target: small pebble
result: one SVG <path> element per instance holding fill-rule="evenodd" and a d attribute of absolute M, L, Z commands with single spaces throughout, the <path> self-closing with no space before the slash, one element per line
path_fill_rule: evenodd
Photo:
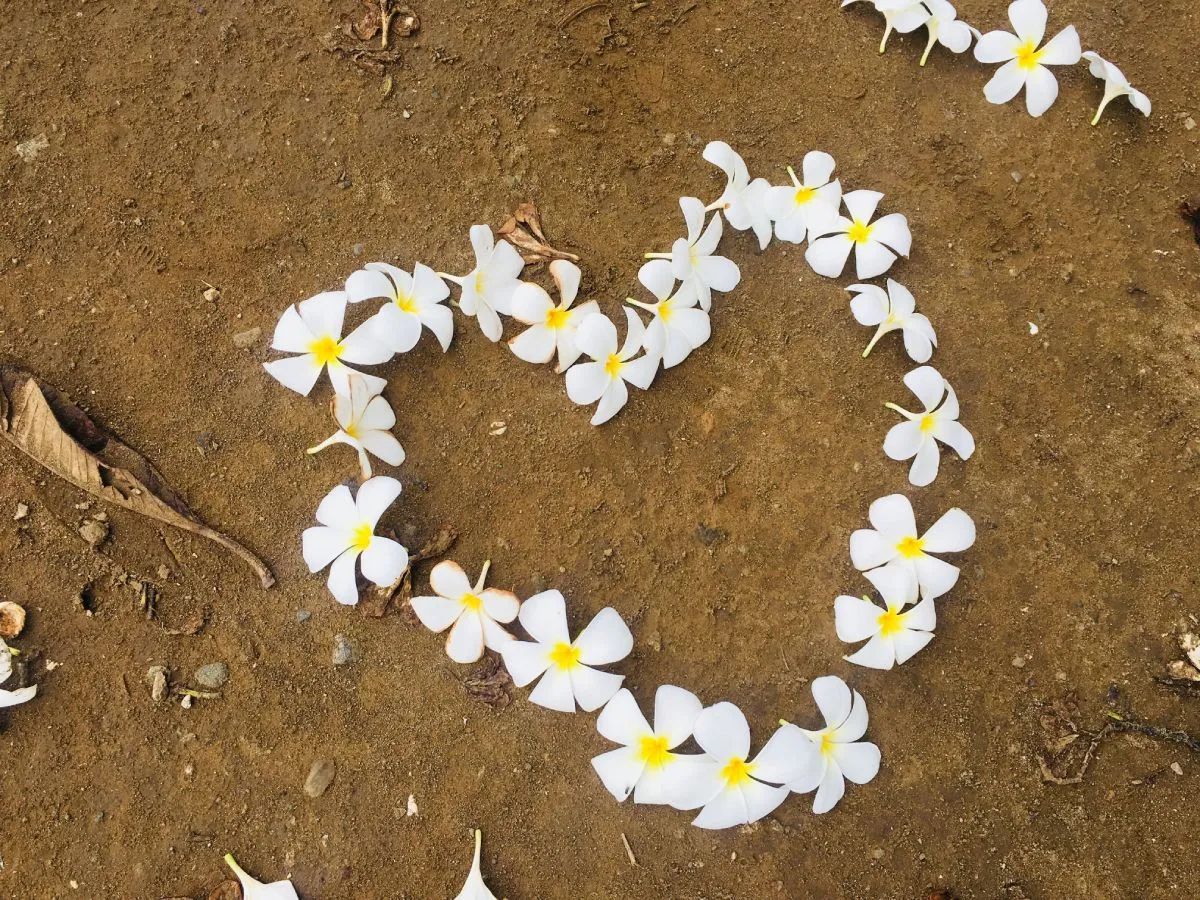
<path fill-rule="evenodd" d="M 311 617 L 311 613 L 307 610 L 300 610 L 295 613 L 295 618 L 298 623 L 306 623 Z"/>
<path fill-rule="evenodd" d="M 229 678 L 229 669 L 226 663 L 220 662 L 214 662 L 201 666 L 196 672 L 194 678 L 197 684 L 206 689 L 213 690 L 219 689 L 225 685 Z"/>
<path fill-rule="evenodd" d="M 355 651 L 353 646 L 348 639 L 344 635 L 339 633 L 334 637 L 334 647 L 332 653 L 332 663 L 336 666 L 342 666 L 348 664 L 355 656 Z"/>
<path fill-rule="evenodd" d="M 255 344 L 259 339 L 261 335 L 261 328 L 257 326 L 234 334 L 232 338 L 233 344 L 240 349 L 247 349 Z"/>
<path fill-rule="evenodd" d="M 181 702 L 181 707 L 186 710 L 192 708 L 193 702 L 193 697 L 189 694 L 183 696 Z"/>
<path fill-rule="evenodd" d="M 105 521 L 92 518 L 84 521 L 80 526 L 78 530 L 82 538 L 91 546 L 95 548 L 102 544 L 109 536 L 109 527 Z"/>
<path fill-rule="evenodd" d="M 322 759 L 313 762 L 304 783 L 304 791 L 307 796 L 313 799 L 321 797 L 328 789 L 336 776 L 336 762 L 331 759 Z"/>
<path fill-rule="evenodd" d="M 23 502 L 19 502 L 16 506 L 14 517 L 13 516 L 14 521 L 19 521 L 27 517 L 29 513 L 29 506 Z"/>
<path fill-rule="evenodd" d="M 1026 664 L 1026 659 L 1020 656 L 1012 658 L 1012 666 L 1019 669 L 1024 668 Z"/>
<path fill-rule="evenodd" d="M 1196 123 L 1195 119 L 1189 116 L 1184 122 L 1184 126 L 1186 130 L 1190 131 L 1195 129 L 1197 123 Z"/>
<path fill-rule="evenodd" d="M 406 817 L 418 816 L 419 812 L 418 806 L 414 796 L 411 793 L 408 798 Z"/>
<path fill-rule="evenodd" d="M 146 679 L 151 683 L 151 695 L 153 700 L 157 702 L 163 700 L 167 694 L 168 684 L 165 666 L 153 666 L 147 672 Z"/>

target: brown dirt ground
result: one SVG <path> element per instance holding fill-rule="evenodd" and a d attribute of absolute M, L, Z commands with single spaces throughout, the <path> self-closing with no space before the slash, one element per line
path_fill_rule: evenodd
<path fill-rule="evenodd" d="M 25 898 L 202 896 L 220 880 L 223 851 L 264 877 L 291 874 L 304 897 L 451 897 L 466 874 L 473 826 L 486 832 L 485 870 L 496 893 L 515 898 L 918 897 L 941 886 L 963 897 L 1175 897 L 1196 892 L 1195 796 L 1200 759 L 1183 748 L 1125 736 L 1106 741 L 1082 785 L 1047 787 L 1037 776 L 1045 702 L 1075 690 L 1088 728 L 1100 723 L 1110 684 L 1145 719 L 1200 731 L 1200 707 L 1152 683 L 1174 653 L 1172 631 L 1197 605 L 1196 520 L 1199 251 L 1175 207 L 1197 184 L 1198 15 L 1190 0 L 1053 2 L 1051 26 L 1071 21 L 1154 98 L 1150 121 L 1115 103 L 1099 129 L 1087 125 L 1099 92 L 1083 67 L 1060 75 L 1063 97 L 1041 121 L 983 101 L 986 69 L 939 51 L 921 71 L 917 36 L 876 55 L 880 19 L 824 1 L 598 3 L 560 29 L 576 2 L 418 3 L 423 29 L 404 41 L 391 98 L 381 99 L 381 80 L 322 50 L 322 40 L 352 1 L 15 4 L 0 31 L 0 348 L 73 395 L 152 459 L 201 514 L 266 555 L 280 580 L 271 592 L 210 544 L 112 510 L 113 537 L 95 553 L 77 536 L 85 497 L 0 445 L 0 595 L 29 605 L 32 625 L 16 644 L 62 665 L 41 675 L 38 700 L 3 717 L 0 895 Z M 980 451 L 968 466 L 949 460 L 935 486 L 916 491 L 879 449 L 908 364 L 894 340 L 860 361 L 868 331 L 853 323 L 840 285 L 812 276 L 797 250 L 775 244 L 760 256 L 743 234 L 725 244 L 744 268 L 743 286 L 716 305 L 714 340 L 603 429 L 591 429 L 553 375 L 522 363 L 465 325 L 445 359 L 430 340 L 386 371 L 405 449 L 404 496 L 389 518 L 412 547 L 449 523 L 462 533 L 453 555 L 470 570 L 492 557 L 495 583 L 525 594 L 550 583 L 564 589 L 577 622 L 609 603 L 633 621 L 638 645 L 623 669 L 641 697 L 665 680 L 741 704 L 761 737 L 779 715 L 811 721 L 810 677 L 837 671 L 867 695 L 884 771 L 820 820 L 796 797 L 750 833 L 703 833 L 677 811 L 614 805 L 589 768 L 604 745 L 589 716 L 562 717 L 518 701 L 496 712 L 466 694 L 436 638 L 397 615 L 380 620 L 336 606 L 300 561 L 299 538 L 321 496 L 352 469 L 349 451 L 300 452 L 330 430 L 323 395 L 304 402 L 260 371 L 277 314 L 373 258 L 468 268 L 467 227 L 536 199 L 554 236 L 584 255 L 585 287 L 611 311 L 634 284 L 639 254 L 676 236 L 680 193 L 716 196 L 720 180 L 699 155 L 711 138 L 728 139 L 774 181 L 813 146 L 833 152 L 846 187 L 877 187 L 914 225 L 915 254 L 896 270 L 938 327 L 936 363 L 958 388 Z M 906 490 L 926 523 L 951 504 L 968 508 L 981 528 L 931 648 L 898 672 L 873 674 L 841 663 L 831 598 L 863 584 L 848 562 L 847 539 L 876 495 Z M 142 675 L 157 663 L 183 677 L 213 659 L 233 669 L 224 698 L 189 709 L 151 702 Z M 335 757 L 338 779 L 316 802 L 300 790 L 311 761 Z M 159 585 L 159 620 L 146 621 L 118 572 Z M 961 14 L 986 30 L 1005 22 L 1001 0 L 961 0 Z M 335 633 L 348 634 L 361 658 L 335 670 L 330 655 Z M 51 146 L 27 164 L 11 148 L 43 131 Z M 165 633 L 204 607 L 210 615 L 198 637 Z M 265 338 L 241 351 L 230 337 L 254 325 Z M 73 606 L 86 584 L 95 592 L 93 618 Z M 696 537 L 700 522 L 727 535 L 709 547 Z"/>

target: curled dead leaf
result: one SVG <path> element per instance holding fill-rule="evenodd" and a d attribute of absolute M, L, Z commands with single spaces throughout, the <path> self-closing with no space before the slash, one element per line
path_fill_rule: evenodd
<path fill-rule="evenodd" d="M 243 896 L 243 892 L 241 886 L 238 881 L 230 879 L 224 881 L 213 890 L 208 896 L 207 900 L 242 900 Z"/>
<path fill-rule="evenodd" d="M 457 535 L 453 528 L 445 526 L 418 550 L 410 553 L 408 567 L 392 584 L 374 588 L 365 600 L 359 603 L 359 607 L 366 615 L 377 618 L 385 615 L 395 600 L 399 598 L 402 614 L 407 616 L 411 612 L 408 603 L 412 596 L 412 573 L 416 563 L 444 555 L 455 542 Z"/>
<path fill-rule="evenodd" d="M 118 506 L 211 540 L 242 559 L 256 573 L 264 589 L 274 585 L 274 578 L 266 564 L 238 542 L 206 525 L 191 512 L 181 496 L 174 491 L 146 458 L 94 423 L 84 411 L 24 368 L 0 363 L 0 433 L 24 453 L 55 474 L 88 493 Z"/>
<path fill-rule="evenodd" d="M 528 264 L 544 263 L 556 259 L 566 259 L 574 262 L 580 259 L 578 255 L 557 249 L 550 245 L 544 232 L 538 210 L 532 202 L 527 201 L 520 204 L 514 212 L 500 227 L 498 233 L 517 248 L 523 260 Z"/>
<path fill-rule="evenodd" d="M 23 607 L 12 601 L 0 602 L 0 638 L 9 639 L 17 637 L 23 629 L 26 621 L 26 613 Z"/>

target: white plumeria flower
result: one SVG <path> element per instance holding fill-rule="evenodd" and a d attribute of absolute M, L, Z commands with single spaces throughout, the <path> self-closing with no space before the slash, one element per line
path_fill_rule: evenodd
<path fill-rule="evenodd" d="M 855 295 L 851 301 L 852 314 L 859 324 L 878 327 L 862 355 L 865 359 L 883 335 L 896 330 L 902 331 L 905 349 L 909 357 L 919 363 L 928 362 L 937 343 L 935 332 L 928 318 L 915 312 L 915 299 L 908 289 L 889 277 L 886 290 L 873 284 L 854 284 L 845 289 Z"/>
<path fill-rule="evenodd" d="M 754 822 L 776 809 L 788 795 L 787 785 L 816 764 L 817 751 L 798 728 L 789 726 L 778 729 L 753 760 L 748 759 L 751 745 L 750 730 L 744 714 L 733 703 L 721 702 L 703 710 L 695 722 L 694 737 L 704 754 L 677 756 L 664 774 L 664 795 L 671 805 L 684 811 L 703 807 L 692 825 L 708 829 L 722 829 Z"/>
<path fill-rule="evenodd" d="M 924 23 L 928 31 L 928 42 L 920 61 L 921 66 L 925 65 L 928 57 L 935 44 L 940 43 L 953 53 L 960 54 L 969 49 L 973 37 L 979 35 L 968 24 L 958 19 L 955 7 L 947 0 L 922 0 L 930 13 L 928 20 Z"/>
<path fill-rule="evenodd" d="M 347 394 L 349 390 L 347 382 L 349 374 L 357 371 L 346 366 L 347 362 L 366 365 L 386 363 L 394 355 L 376 336 L 371 322 L 364 323 L 343 339 L 341 335 L 348 296 L 342 291 L 322 292 L 288 308 L 278 321 L 271 345 L 273 349 L 300 355 L 264 363 L 264 369 L 283 385 L 303 395 L 307 396 L 326 367 L 335 393 Z M 363 377 L 374 392 L 379 393 L 387 385 L 384 379 L 356 372 Z"/>
<path fill-rule="evenodd" d="M 905 34 L 915 31 L 928 21 L 930 13 L 919 0 L 873 0 L 873 7 L 885 17 L 885 31 L 879 49 L 880 54 L 885 52 L 887 42 L 893 30 Z M 842 8 L 860 0 L 842 0 Z"/>
<path fill-rule="evenodd" d="M 262 883 L 245 872 L 237 863 L 231 853 L 225 855 L 224 860 L 234 873 L 241 885 L 243 900 L 299 900 L 298 895 L 290 880 L 279 881 L 268 884 Z"/>
<path fill-rule="evenodd" d="M 865 734 L 868 724 L 868 713 L 865 702 L 857 690 L 853 693 L 843 680 L 835 676 L 824 676 L 814 680 L 810 688 L 826 724 L 822 730 L 801 730 L 816 751 L 815 757 L 800 776 L 788 783 L 789 787 L 798 794 L 816 790 L 812 808 L 814 813 L 822 814 L 832 809 L 843 797 L 847 779 L 857 784 L 864 784 L 876 777 L 880 764 L 880 753 L 876 744 L 858 740 Z"/>
<path fill-rule="evenodd" d="M 706 210 L 721 210 L 732 228 L 741 231 L 752 229 L 758 239 L 761 250 L 769 244 L 772 234 L 772 225 L 767 206 L 767 198 L 771 185 L 763 178 L 757 178 L 751 181 L 745 161 L 724 141 L 713 141 L 706 145 L 702 155 L 705 160 L 717 166 L 727 175 L 726 187 L 720 197 L 708 206 Z"/>
<path fill-rule="evenodd" d="M 1097 125 L 1107 105 L 1113 100 L 1122 96 L 1127 96 L 1131 105 L 1146 117 L 1151 115 L 1151 102 L 1146 94 L 1132 87 L 1124 73 L 1114 64 L 1106 60 L 1093 50 L 1081 53 L 1082 58 L 1088 61 L 1090 74 L 1104 83 L 1104 96 L 1090 124 Z"/>
<path fill-rule="evenodd" d="M 957 421 L 960 411 L 957 397 L 952 387 L 933 366 L 923 366 L 907 373 L 902 380 L 925 407 L 924 412 L 912 413 L 892 403 L 885 403 L 886 407 L 903 415 L 907 420 L 892 427 L 885 438 L 884 451 L 889 458 L 900 461 L 913 458 L 909 474 L 910 483 L 916 486 L 925 486 L 933 482 L 938 472 L 940 459 L 939 441 L 951 447 L 965 462 L 975 451 L 975 441 L 969 431 Z"/>
<path fill-rule="evenodd" d="M 576 335 L 576 344 L 592 361 L 574 365 L 566 372 L 566 386 L 569 399 L 582 406 L 600 401 L 590 423 L 599 426 L 613 417 L 628 401 L 627 382 L 643 390 L 650 386 L 659 366 L 660 358 L 648 353 L 633 359 L 643 345 L 646 328 L 633 310 L 626 308 L 627 331 L 624 343 L 618 351 L 616 326 L 605 315 L 597 313 L 590 315 L 581 322 Z"/>
<path fill-rule="evenodd" d="M 520 283 L 519 276 L 524 267 L 524 262 L 516 248 L 506 240 L 495 241 L 490 226 L 476 225 L 470 228 L 470 238 L 476 259 L 476 267 L 464 277 L 438 273 L 441 277 L 452 281 L 461 287 L 459 305 L 464 314 L 476 317 L 483 333 L 491 341 L 498 342 L 502 335 L 503 327 L 498 314 L 511 315 L 512 296 Z"/>
<path fill-rule="evenodd" d="M 842 200 L 851 217 L 835 215 L 820 226 L 821 234 L 810 234 L 810 243 L 804 256 L 814 271 L 823 276 L 832 278 L 840 276 L 851 251 L 855 251 L 856 273 L 859 279 L 875 278 L 889 270 L 898 255 L 907 257 L 911 249 L 911 234 L 906 217 L 898 212 L 871 221 L 884 194 L 875 191 L 857 190 L 843 195 Z"/>
<path fill-rule="evenodd" d="M 777 238 L 796 244 L 802 243 L 813 233 L 820 234 L 820 226 L 837 217 L 842 195 L 840 181 L 831 178 L 836 164 L 832 156 L 822 151 L 809 151 L 802 160 L 802 180 L 790 165 L 787 170 L 793 186 L 772 186 L 767 199 L 768 213 L 774 221 L 774 233 Z"/>
<path fill-rule="evenodd" d="M 466 881 L 460 893 L 456 895 L 455 900 L 498 900 L 483 881 L 480 865 L 481 859 L 481 847 L 482 835 L 480 830 L 476 829 L 474 833 L 475 839 L 475 848 L 472 866 Z"/>
<path fill-rule="evenodd" d="M 664 774 L 679 757 L 671 751 L 688 739 L 703 708 L 701 701 L 689 691 L 672 685 L 663 685 L 656 690 L 653 728 L 646 720 L 632 694 L 623 687 L 607 704 L 597 720 L 597 731 L 607 739 L 623 746 L 592 758 L 592 764 L 605 786 L 620 803 L 632 793 L 636 804 L 665 804 L 667 800 L 664 790 Z"/>
<path fill-rule="evenodd" d="M 866 640 L 866 644 L 855 653 L 844 657 L 845 661 L 871 668 L 887 670 L 905 662 L 926 646 L 932 639 L 937 620 L 933 599 L 918 600 L 918 585 L 912 573 L 902 568 L 884 566 L 865 573 L 882 597 L 886 607 L 882 609 L 867 597 L 838 596 L 835 601 L 835 629 L 840 640 L 851 644 Z M 904 610 L 909 604 L 915 604 L 912 609 Z"/>
<path fill-rule="evenodd" d="M 388 301 L 374 317 L 376 336 L 396 353 L 407 353 L 418 343 L 422 326 L 428 328 L 438 340 L 444 351 L 448 349 L 453 337 L 453 317 L 450 308 L 442 303 L 449 297 L 450 290 L 445 281 L 426 265 L 416 262 L 412 275 L 388 263 L 374 262 L 351 274 L 346 282 L 345 289 L 350 302 L 357 303 L 367 299 L 382 298 Z"/>
<path fill-rule="evenodd" d="M 589 301 L 577 307 L 571 308 L 578 292 L 581 276 L 580 268 L 568 260 L 557 259 L 550 263 L 549 269 L 558 289 L 560 302 L 556 307 L 546 291 L 536 284 L 522 281 L 512 297 L 512 316 L 530 327 L 507 343 L 517 358 L 534 363 L 545 363 L 551 361 L 557 349 L 558 359 L 556 372 L 563 373 L 578 359 L 580 352 L 575 337 L 579 325 L 588 315 L 600 312 L 596 301 Z"/>
<path fill-rule="evenodd" d="M 697 297 L 686 283 L 673 293 L 676 280 L 669 269 L 643 266 L 639 274 L 639 280 L 659 301 L 653 305 L 629 298 L 625 301 L 652 313 L 653 317 L 645 332 L 643 343 L 648 353 L 661 358 L 664 368 L 670 368 L 682 362 L 692 351 L 705 343 L 711 335 L 711 325 L 708 313 L 697 307 Z"/>
<path fill-rule="evenodd" d="M 36 695 L 37 687 L 33 685 L 13 690 L 0 689 L 0 708 L 10 707 L 29 701 Z M 8 647 L 4 640 L 0 638 L 0 684 L 6 682 L 11 676 L 13 671 L 12 662 L 12 655 L 19 652 Z"/>
<path fill-rule="evenodd" d="M 352 447 L 358 452 L 361 476 L 364 481 L 372 477 L 372 469 L 368 456 L 368 451 L 392 466 L 400 466 L 405 458 L 404 450 L 390 430 L 396 423 L 395 414 L 385 398 L 379 394 L 372 394 L 371 389 L 360 374 L 354 372 L 349 379 L 349 394 L 336 394 L 332 402 L 333 416 L 340 429 L 320 444 L 308 449 L 307 453 L 314 454 L 336 443 L 343 443 Z"/>
<path fill-rule="evenodd" d="M 451 628 L 445 646 L 447 654 L 453 661 L 464 664 L 476 662 L 481 658 L 485 647 L 499 652 L 513 637 L 502 625 L 512 622 L 517 616 L 520 605 L 518 598 L 509 591 L 483 587 L 491 560 L 485 562 L 476 584 L 472 586 L 466 574 L 457 563 L 447 560 L 437 564 L 430 573 L 430 585 L 436 596 L 413 597 L 410 603 L 421 622 L 436 634 Z"/>
<path fill-rule="evenodd" d="M 683 289 L 689 290 L 697 297 L 700 307 L 706 312 L 711 309 L 711 291 L 728 292 L 737 286 L 741 276 L 739 267 L 728 258 L 714 255 L 723 233 L 722 217 L 718 214 L 713 216 L 705 228 L 704 223 L 705 208 L 701 200 L 693 197 L 682 197 L 679 202 L 687 225 L 687 237 L 675 240 L 670 253 L 648 253 L 644 256 L 651 261 L 643 265 L 638 278 L 645 284 L 648 271 L 652 273 L 665 272 L 681 282 Z M 651 274 L 651 278 L 662 280 L 663 274 Z"/>
<path fill-rule="evenodd" d="M 624 676 L 599 670 L 592 667 L 614 663 L 628 656 L 633 646 L 633 635 L 616 610 L 610 607 L 602 608 L 572 643 L 569 636 L 564 597 L 558 590 L 549 590 L 530 597 L 520 607 L 519 622 L 534 641 L 514 640 L 506 643 L 500 652 L 516 686 L 522 687 L 542 676 L 528 698 L 534 703 L 563 712 L 574 712 L 576 704 L 590 713 L 607 703 L 620 688 Z"/>
<path fill-rule="evenodd" d="M 1044 45 L 1040 46 L 1045 34 L 1047 11 L 1042 0 L 1013 0 L 1008 9 L 1008 15 L 1015 33 L 992 31 L 979 38 L 974 51 L 977 60 L 984 63 L 1003 63 L 984 88 L 985 97 L 993 104 L 1004 104 L 1012 99 L 1024 88 L 1026 92 L 1026 104 L 1029 114 L 1035 117 L 1041 116 L 1055 101 L 1059 90 L 1056 78 L 1046 66 L 1055 65 L 1073 65 L 1079 62 L 1081 55 L 1080 41 L 1074 26 L 1068 26 Z"/>
<path fill-rule="evenodd" d="M 356 575 L 356 562 L 361 558 L 362 575 L 378 586 L 390 586 L 403 574 L 408 565 L 408 551 L 396 541 L 376 535 L 374 531 L 380 517 L 401 493 L 401 482 L 386 476 L 377 476 L 364 482 L 354 497 L 344 484 L 331 490 L 321 502 L 315 516 L 320 524 L 305 530 L 302 536 L 303 557 L 311 572 L 315 573 L 331 565 L 327 586 L 338 603 L 356 605 L 359 597 Z"/>
<path fill-rule="evenodd" d="M 850 539 L 850 554 L 853 565 L 861 571 L 868 571 L 884 565 L 908 570 L 919 584 L 921 597 L 935 600 L 951 589 L 957 581 L 960 573 L 958 568 L 930 554 L 963 552 L 974 544 L 976 532 L 974 521 L 960 508 L 951 508 L 918 539 L 912 504 L 904 495 L 892 494 L 878 499 L 871 504 L 868 517 L 874 529 L 860 529 L 853 532 Z"/>

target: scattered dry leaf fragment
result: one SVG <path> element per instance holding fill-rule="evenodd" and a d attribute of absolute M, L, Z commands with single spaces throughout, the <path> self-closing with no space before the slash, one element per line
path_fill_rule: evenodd
<path fill-rule="evenodd" d="M 25 625 L 26 613 L 23 607 L 12 601 L 0 602 L 0 638 L 9 639 L 17 637 L 22 631 Z"/>
<path fill-rule="evenodd" d="M 93 548 L 97 548 L 106 541 L 110 533 L 110 528 L 107 521 L 96 518 L 90 518 L 83 521 L 78 530 L 81 537 Z"/>
<path fill-rule="evenodd" d="M 84 411 L 28 371 L 16 365 L 0 364 L 0 434 L 48 470 L 88 493 L 126 509 L 207 538 L 238 556 L 253 569 L 265 589 L 275 583 L 267 566 L 241 544 L 204 524 L 191 512 L 184 501 L 165 481 L 149 460 L 97 425 Z"/>
<path fill-rule="evenodd" d="M 456 540 L 457 534 L 451 527 L 446 526 L 417 551 L 410 553 L 408 566 L 398 579 L 390 585 L 374 588 L 359 605 L 364 613 L 372 617 L 380 617 L 384 616 L 394 600 L 399 598 L 406 616 L 411 614 L 414 623 L 415 617 L 407 603 L 412 597 L 412 572 L 417 563 L 442 556 L 447 552 Z"/>
<path fill-rule="evenodd" d="M 469 696 L 479 700 L 494 709 L 507 707 L 512 701 L 506 687 L 512 683 L 511 678 L 498 655 L 489 653 L 462 681 L 464 687 Z"/>
<path fill-rule="evenodd" d="M 225 880 L 212 891 L 208 896 L 207 900 L 243 900 L 243 893 L 240 884 L 235 880 Z"/>
<path fill-rule="evenodd" d="M 13 517 L 14 521 L 20 521 L 29 515 L 29 506 L 23 502 L 19 502 L 16 507 L 16 509 Z"/>
<path fill-rule="evenodd" d="M 336 762 L 331 759 L 320 759 L 312 763 L 304 784 L 304 791 L 307 796 L 313 799 L 321 797 L 328 789 L 336 777 Z"/>
<path fill-rule="evenodd" d="M 550 245 L 544 232 L 538 210 L 532 202 L 527 201 L 520 204 L 512 215 L 508 217 L 498 230 L 498 234 L 507 240 L 517 248 L 523 260 L 528 264 L 544 263 L 558 258 L 577 262 L 580 258 L 578 255 L 557 249 Z"/>

